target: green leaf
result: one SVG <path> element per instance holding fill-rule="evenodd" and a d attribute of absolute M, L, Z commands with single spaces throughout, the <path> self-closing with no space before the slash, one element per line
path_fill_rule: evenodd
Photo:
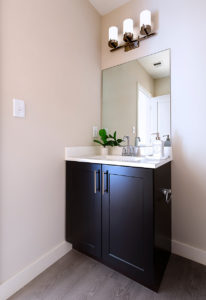
<path fill-rule="evenodd" d="M 100 129 L 99 132 L 99 134 L 104 146 L 107 144 L 107 140 L 108 136 L 107 137 L 106 130 L 104 129 Z"/>
<path fill-rule="evenodd" d="M 117 139 L 118 144 L 119 143 L 122 143 L 124 141 L 121 139 Z"/>
<path fill-rule="evenodd" d="M 98 140 L 93 140 L 93 142 L 97 143 L 103 146 L 105 145 L 100 141 Z"/>
<path fill-rule="evenodd" d="M 106 130 L 104 129 L 100 129 L 99 132 L 100 137 L 106 137 L 107 133 L 106 135 Z"/>
<path fill-rule="evenodd" d="M 113 141 L 111 140 L 109 141 L 107 141 L 107 145 L 110 146 L 114 147 L 113 146 Z"/>
<path fill-rule="evenodd" d="M 121 146 L 121 143 L 124 141 L 121 139 L 117 139 L 117 133 L 115 130 L 113 137 L 110 133 L 109 136 L 109 138 L 112 140 L 108 141 L 108 145 L 113 146 L 111 147 L 116 146 Z"/>

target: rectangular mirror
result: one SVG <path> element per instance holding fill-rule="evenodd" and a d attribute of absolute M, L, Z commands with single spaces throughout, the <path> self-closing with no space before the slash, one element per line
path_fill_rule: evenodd
<path fill-rule="evenodd" d="M 103 87 L 102 110 L 102 128 L 105 128 L 110 133 L 117 131 L 118 137 L 130 136 L 132 145 L 136 136 L 141 138 L 141 145 L 151 145 L 154 138 L 153 133 L 159 133 L 162 140 L 166 139 L 165 135 L 171 135 L 171 115 L 170 111 L 171 103 L 170 88 L 171 84 L 170 67 L 170 49 L 160 52 L 107 69 L 103 70 Z"/>

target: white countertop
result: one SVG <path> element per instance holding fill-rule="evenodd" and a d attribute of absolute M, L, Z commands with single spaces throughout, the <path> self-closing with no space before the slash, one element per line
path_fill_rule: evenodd
<path fill-rule="evenodd" d="M 151 157 L 141 157 L 121 156 L 107 155 L 105 156 L 99 155 L 99 147 L 94 147 L 90 146 L 92 147 L 69 147 L 65 148 L 65 160 L 68 161 L 84 162 L 89 163 L 104 164 L 111 165 L 126 166 L 133 167 L 146 168 L 150 168 L 155 169 L 173 160 L 171 159 L 173 158 L 169 157 L 164 159 L 158 160 L 160 159 L 155 159 Z"/>

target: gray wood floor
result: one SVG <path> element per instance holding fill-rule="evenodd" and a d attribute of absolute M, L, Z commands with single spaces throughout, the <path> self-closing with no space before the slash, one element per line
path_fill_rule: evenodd
<path fill-rule="evenodd" d="M 204 266 L 174 255 L 172 255 L 158 294 L 155 293 L 135 282 L 103 265 L 84 255 L 73 250 L 41 274 L 35 279 L 11 298 L 13 300 L 77 300 L 110 300 L 114 299 L 119 300 L 133 300 L 138 299 L 142 300 L 163 299 L 169 300 L 206 299 L 206 267 Z"/>

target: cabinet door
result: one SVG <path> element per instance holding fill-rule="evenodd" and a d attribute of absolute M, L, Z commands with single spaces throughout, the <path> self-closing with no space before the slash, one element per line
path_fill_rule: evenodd
<path fill-rule="evenodd" d="M 101 257 L 101 193 L 100 189 L 101 183 L 101 165 L 97 164 L 93 164 L 72 162 L 67 162 L 67 206 L 66 210 L 67 214 L 66 218 L 67 222 L 66 227 L 67 228 L 66 233 L 67 240 L 71 242 L 76 249 L 96 257 Z"/>
<path fill-rule="evenodd" d="M 153 170 L 149 169 L 124 167 L 104 165 L 102 167 L 102 173 L 104 177 L 104 190 L 102 190 L 102 207 L 103 235 L 102 239 L 103 253 L 103 259 L 106 264 L 140 282 L 151 284 L 152 276 L 153 248 L 153 197 L 152 193 L 153 189 Z"/>

